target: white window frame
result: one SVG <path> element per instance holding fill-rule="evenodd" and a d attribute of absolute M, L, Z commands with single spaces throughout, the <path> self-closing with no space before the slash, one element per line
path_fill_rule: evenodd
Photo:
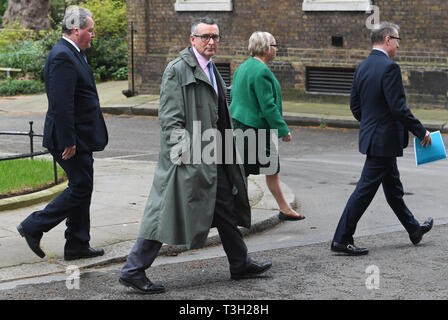
<path fill-rule="evenodd" d="M 361 11 L 368 12 L 372 11 L 372 0 L 303 0 L 302 11 Z"/>
<path fill-rule="evenodd" d="M 175 5 L 175 11 L 233 11 L 233 5 L 232 0 L 176 0 Z"/>

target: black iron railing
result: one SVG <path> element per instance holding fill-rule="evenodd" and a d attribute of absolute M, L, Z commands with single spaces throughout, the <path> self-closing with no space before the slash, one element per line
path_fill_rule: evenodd
<path fill-rule="evenodd" d="M 43 135 L 34 133 L 33 128 L 33 121 L 29 121 L 30 128 L 28 132 L 10 131 L 0 131 L 0 135 L 11 135 L 24 136 L 28 136 L 30 141 L 30 152 L 22 154 L 11 155 L 0 157 L 0 161 L 19 159 L 29 158 L 33 158 L 37 156 L 48 154 L 51 153 L 47 150 L 34 152 L 34 137 L 43 137 Z M 56 184 L 58 183 L 57 164 L 53 156 L 53 159 L 54 183 Z"/>

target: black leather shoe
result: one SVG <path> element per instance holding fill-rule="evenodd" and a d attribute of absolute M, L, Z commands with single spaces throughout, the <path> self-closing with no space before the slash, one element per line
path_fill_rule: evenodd
<path fill-rule="evenodd" d="M 296 221 L 305 219 L 305 216 L 301 215 L 297 216 L 299 217 L 294 217 L 286 215 L 285 215 L 281 210 L 278 215 L 278 218 L 283 221 Z"/>
<path fill-rule="evenodd" d="M 26 241 L 31 250 L 37 255 L 41 258 L 45 258 L 45 254 L 40 247 L 40 242 L 41 238 L 38 239 L 31 236 L 24 232 L 23 227 L 21 224 L 20 225 L 16 227 L 20 235 L 25 238 Z"/>
<path fill-rule="evenodd" d="M 102 249 L 95 249 L 90 247 L 85 249 L 73 251 L 66 250 L 64 253 L 64 260 L 69 261 L 69 260 L 73 260 L 87 258 L 91 258 L 104 255 L 104 250 Z"/>
<path fill-rule="evenodd" d="M 161 284 L 155 284 L 150 281 L 147 277 L 145 277 L 141 279 L 127 279 L 120 277 L 119 279 L 119 283 L 126 287 L 131 287 L 141 293 L 146 294 L 154 294 L 161 293 L 165 292 L 165 287 Z"/>
<path fill-rule="evenodd" d="M 364 255 L 368 254 L 368 249 L 366 248 L 359 248 L 354 245 L 355 244 L 341 244 L 333 241 L 331 244 L 331 251 L 337 252 L 340 253 L 344 253 L 350 255 L 358 256 L 359 255 Z"/>
<path fill-rule="evenodd" d="M 431 230 L 433 225 L 433 218 L 429 217 L 419 228 L 414 234 L 410 235 L 410 239 L 413 244 L 416 245 L 422 240 L 423 235 Z"/>
<path fill-rule="evenodd" d="M 272 263 L 270 262 L 259 263 L 252 261 L 246 269 L 240 272 L 236 273 L 231 273 L 231 279 L 236 280 L 244 279 L 246 278 L 250 278 L 263 273 L 269 269 L 272 265 Z"/>

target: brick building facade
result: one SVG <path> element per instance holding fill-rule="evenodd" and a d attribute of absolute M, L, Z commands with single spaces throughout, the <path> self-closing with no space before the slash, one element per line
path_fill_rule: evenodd
<path fill-rule="evenodd" d="M 378 7 L 381 21 L 389 21 L 400 25 L 400 48 L 395 59 L 401 67 L 406 91 L 410 105 L 423 107 L 428 106 L 448 107 L 448 21 L 445 17 L 448 7 L 448 1 L 442 0 L 254 0 L 127 0 L 127 18 L 129 27 L 133 21 L 134 29 L 134 59 L 135 89 L 139 94 L 158 93 L 162 74 L 168 62 L 177 56 L 178 52 L 188 45 L 191 21 L 196 17 L 211 16 L 219 24 L 222 37 L 218 54 L 213 60 L 221 66 L 230 68 L 230 78 L 238 65 L 248 58 L 247 47 L 248 38 L 256 30 L 268 31 L 274 35 L 280 47 L 277 57 L 270 66 L 281 83 L 284 94 L 289 97 L 306 99 L 330 93 L 347 94 L 351 72 L 371 51 L 370 34 L 365 21 L 374 16 L 372 12 L 352 10 L 353 3 L 368 3 Z M 330 7 L 313 10 L 305 6 L 328 2 Z M 203 9 L 210 10 L 216 7 L 221 11 L 198 11 Z M 129 45 L 129 58 L 132 50 Z"/>

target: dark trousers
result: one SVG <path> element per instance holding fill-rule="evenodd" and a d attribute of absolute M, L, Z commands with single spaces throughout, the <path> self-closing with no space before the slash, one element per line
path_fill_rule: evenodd
<path fill-rule="evenodd" d="M 338 224 L 333 241 L 344 244 L 350 243 L 353 244 L 353 236 L 358 222 L 365 211 L 370 204 L 381 183 L 387 200 L 387 201 L 401 223 L 410 235 L 419 229 L 419 224 L 405 204 L 403 198 L 404 193 L 397 166 L 396 157 L 377 157 L 367 156 L 360 179 L 354 191 L 348 201 Z"/>
<path fill-rule="evenodd" d="M 238 228 L 233 210 L 233 203 L 232 186 L 225 170 L 225 165 L 218 165 L 218 181 L 216 197 L 216 202 L 212 226 L 217 227 L 220 238 L 228 259 L 231 273 L 239 272 L 245 269 L 250 261 L 242 234 Z M 134 245 L 121 272 L 121 277 L 131 279 L 140 279 L 145 277 L 145 270 L 149 268 L 157 256 L 162 244 L 158 241 L 139 238 Z"/>
<path fill-rule="evenodd" d="M 34 212 L 21 223 L 25 232 L 37 238 L 42 237 L 43 232 L 47 232 L 53 228 L 65 219 L 67 228 L 65 232 L 66 243 L 65 250 L 76 250 L 88 247 L 90 239 L 90 209 L 91 197 L 93 189 L 93 160 L 92 153 L 76 153 L 75 156 L 68 160 L 61 160 L 62 151 L 51 151 L 52 154 L 56 161 L 65 171 L 69 180 L 68 187 L 42 210 Z"/>

